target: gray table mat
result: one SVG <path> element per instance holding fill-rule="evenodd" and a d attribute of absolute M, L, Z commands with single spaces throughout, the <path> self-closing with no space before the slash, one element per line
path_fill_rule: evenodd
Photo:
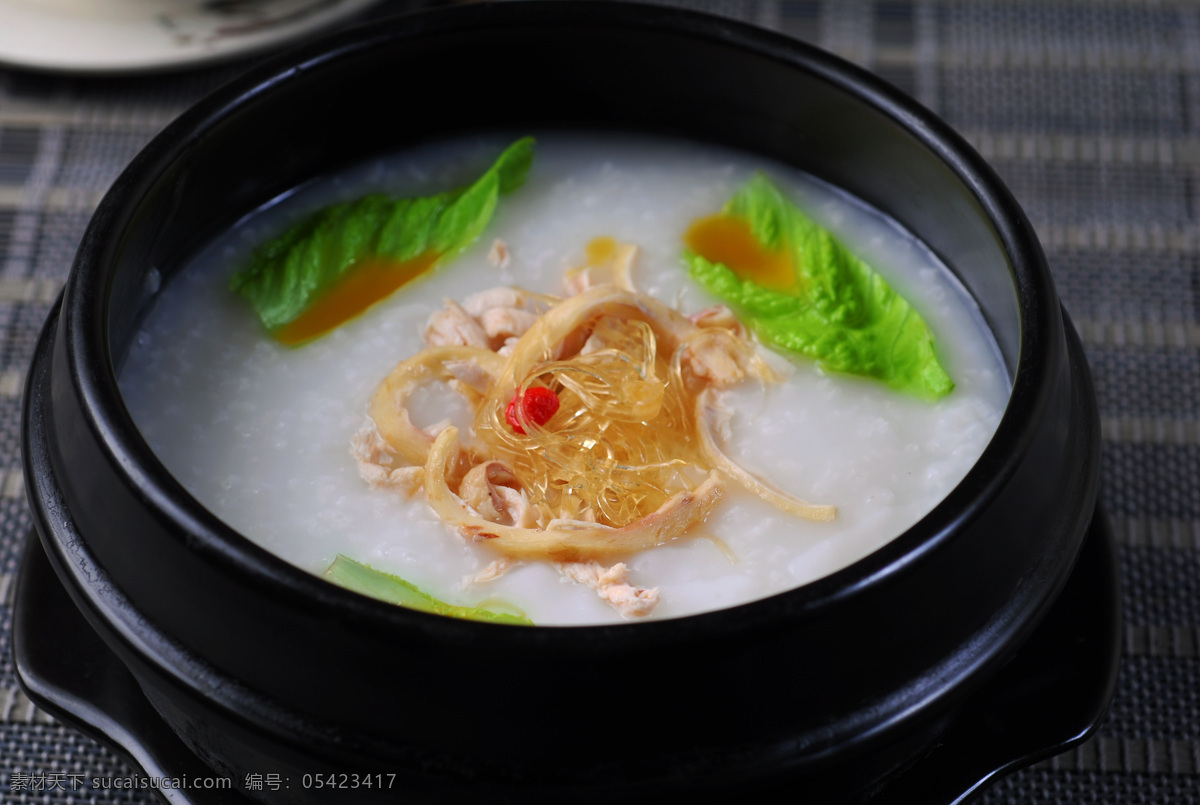
<path fill-rule="evenodd" d="M 786 0 L 695 0 L 672 3 L 738 18 L 815 43 L 874 71 L 937 112 L 970 140 L 1000 173 L 1029 214 L 1045 248 L 1060 293 L 1084 341 L 1095 379 L 1103 423 L 1102 499 L 1114 521 L 1120 559 L 1126 629 L 1115 701 L 1098 734 L 1076 748 L 996 781 L 978 799 L 987 803 L 1200 803 L 1200 200 L 1200 7 L 1188 2 L 1043 0 L 986 2 Z M 0 67 L 0 803 L 151 803 L 154 792 L 93 788 L 90 779 L 128 777 L 134 772 L 109 751 L 33 707 L 17 685 L 9 648 L 13 583 L 30 522 L 22 481 L 19 439 L 22 383 L 36 334 L 68 272 L 81 233 L 101 195 L 138 149 L 188 104 L 247 66 L 238 63 L 200 70 L 125 79 L 48 76 Z"/>

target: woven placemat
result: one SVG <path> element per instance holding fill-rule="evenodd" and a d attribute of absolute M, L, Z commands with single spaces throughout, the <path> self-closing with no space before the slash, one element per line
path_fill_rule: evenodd
<path fill-rule="evenodd" d="M 1200 227 L 1200 8 L 1191 3 L 1053 0 L 878 2 L 834 0 L 694 0 L 670 3 L 730 16 L 805 39 L 864 66 L 916 97 L 967 137 L 1002 176 L 1034 221 L 1065 304 L 1083 339 L 1094 374 L 1103 422 L 1102 500 L 1113 519 L 1120 559 L 1126 632 L 1115 701 L 1098 734 L 1075 749 L 998 780 L 979 796 L 986 803 L 1200 803 Z M 100 196 L 138 149 L 188 104 L 246 67 L 237 63 L 199 70 L 122 79 L 48 76 L 0 68 L 0 796 L 5 803 L 152 803 L 155 792 L 110 789 L 92 782 L 132 777 L 135 772 L 107 750 L 36 709 L 18 688 L 9 647 L 13 582 L 31 523 L 22 483 L 19 441 L 22 383 L 37 332 L 67 274 L 78 240 Z"/>

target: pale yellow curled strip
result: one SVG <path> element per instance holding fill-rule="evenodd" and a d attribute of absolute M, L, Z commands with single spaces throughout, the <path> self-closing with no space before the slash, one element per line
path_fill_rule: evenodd
<path fill-rule="evenodd" d="M 837 513 L 836 505 L 812 504 L 777 490 L 759 480 L 723 453 L 715 443 L 705 413 L 705 399 L 708 392 L 707 388 L 697 398 L 695 416 L 700 437 L 700 448 L 712 466 L 717 467 L 745 489 L 784 512 L 817 522 L 829 522 L 835 520 Z"/>
<path fill-rule="evenodd" d="M 617 252 L 612 264 L 613 276 L 613 283 L 624 290 L 634 292 L 632 277 L 632 267 L 639 250 L 636 245 L 628 243 L 618 243 Z"/>
<path fill-rule="evenodd" d="M 639 250 L 636 245 L 629 243 L 614 243 L 615 254 L 607 259 L 596 262 L 590 262 L 567 272 L 565 279 L 565 284 L 569 294 L 574 295 L 590 288 L 605 284 L 612 284 L 626 291 L 635 292 L 632 277 L 632 267 Z M 600 238 L 591 243 L 596 243 Z"/>
<path fill-rule="evenodd" d="M 664 544 L 680 537 L 691 527 L 704 521 L 724 494 L 726 486 L 719 471 L 713 470 L 702 483 L 690 492 L 681 492 L 668 499 L 657 511 L 619 528 L 577 521 L 552 521 L 546 529 L 521 528 L 493 523 L 474 514 L 464 502 L 449 489 L 446 479 L 450 463 L 458 454 L 457 428 L 450 426 L 438 435 L 430 451 L 424 474 L 424 488 L 429 503 L 439 517 L 457 528 L 463 536 L 486 544 L 508 557 L 519 559 L 548 559 L 559 562 L 574 562 L 592 559 L 606 561 Z"/>
<path fill-rule="evenodd" d="M 463 346 L 439 346 L 424 349 L 415 356 L 397 365 L 378 386 L 370 401 L 368 412 L 380 434 L 394 451 L 406 462 L 413 465 L 425 465 L 433 440 L 432 436 L 412 424 L 405 406 L 406 399 L 420 384 L 429 380 L 446 380 L 454 379 L 446 364 L 458 361 L 473 361 L 495 379 L 504 363 L 504 358 L 489 350 Z"/>

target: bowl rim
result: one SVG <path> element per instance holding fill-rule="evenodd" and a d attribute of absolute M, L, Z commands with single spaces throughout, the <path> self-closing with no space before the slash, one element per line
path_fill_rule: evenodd
<path fill-rule="evenodd" d="M 454 639 L 536 645 L 548 639 L 589 645 L 598 635 L 630 645 L 676 639 L 678 621 L 690 621 L 704 637 L 749 630 L 782 617 L 805 617 L 871 590 L 906 572 L 953 540 L 960 524 L 975 520 L 998 494 L 1032 444 L 1036 419 L 1049 403 L 1047 378 L 1055 367 L 1043 342 L 1061 315 L 1049 271 L 1032 226 L 1010 192 L 983 158 L 944 121 L 884 80 L 829 53 L 782 34 L 694 11 L 629 3 L 537 1 L 469 6 L 422 12 L 354 28 L 269 59 L 194 104 L 148 143 L 107 191 L 86 230 L 64 292 L 61 338 L 65 336 L 72 375 L 90 431 L 139 497 L 192 536 L 187 543 L 230 576 L 258 586 L 301 609 L 331 609 L 387 629 L 413 629 Z M 344 589 L 283 560 L 227 525 L 183 488 L 150 449 L 124 405 L 117 382 L 110 339 L 109 304 L 122 239 L 147 191 L 214 126 L 251 106 L 261 94 L 363 53 L 415 38 L 497 26 L 578 24 L 583 21 L 712 41 L 809 73 L 894 121 L 945 165 L 976 200 L 1010 267 L 1020 326 L 1017 361 L 1004 414 L 984 453 L 948 495 L 914 525 L 864 557 L 810 583 L 729 607 L 672 618 L 609 624 L 515 627 L 438 616 L 397 607 Z"/>

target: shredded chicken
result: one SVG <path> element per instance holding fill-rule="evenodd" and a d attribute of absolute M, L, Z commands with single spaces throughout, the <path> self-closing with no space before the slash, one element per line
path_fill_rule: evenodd
<path fill-rule="evenodd" d="M 724 388 L 751 377 L 770 382 L 778 382 L 781 378 L 756 351 L 751 343 L 729 328 L 713 326 L 696 329 L 687 339 L 682 355 L 682 360 L 694 377 L 713 387 Z"/>
<path fill-rule="evenodd" d="M 464 346 L 481 349 L 489 349 L 489 340 L 482 326 L 465 310 L 453 300 L 445 299 L 444 309 L 431 315 L 424 334 L 425 340 L 428 346 Z"/>
<path fill-rule="evenodd" d="M 423 486 L 423 467 L 415 466 L 393 466 L 396 456 L 374 425 L 370 424 L 360 429 L 351 439 L 351 452 L 357 462 L 360 475 L 371 489 L 384 488 L 393 489 L 410 496 Z"/>
<path fill-rule="evenodd" d="M 519 310 L 531 311 L 536 310 L 536 301 L 532 295 L 517 288 L 505 286 L 498 286 L 468 296 L 462 301 L 462 306 L 469 315 L 477 318 L 490 310 L 500 308 L 511 308 Z"/>
<path fill-rule="evenodd" d="M 497 307 L 486 310 L 480 315 L 478 320 L 491 344 L 497 347 L 506 343 L 509 338 L 518 338 L 526 332 L 538 319 L 538 314 L 511 307 Z"/>
<path fill-rule="evenodd" d="M 591 588 L 625 617 L 640 617 L 649 614 L 656 606 L 660 597 L 658 588 L 639 588 L 628 583 L 628 569 L 624 563 L 619 563 L 607 568 L 597 562 L 558 563 L 554 565 L 565 578 Z"/>
<path fill-rule="evenodd" d="M 469 296 L 460 304 L 448 299 L 444 301 L 444 308 L 431 315 L 423 333 L 427 346 L 466 346 L 480 349 L 497 350 L 513 342 L 522 335 L 537 321 L 540 311 L 553 301 L 552 297 L 532 294 L 513 287 L 495 287 Z"/>
<path fill-rule="evenodd" d="M 489 264 L 495 267 L 502 268 L 507 268 L 511 260 L 511 253 L 508 246 L 503 240 L 496 238 L 493 242 L 487 257 Z"/>
<path fill-rule="evenodd" d="M 461 583 L 465 587 L 487 583 L 496 580 L 521 563 L 515 560 L 504 558 L 491 561 L 485 568 L 476 573 L 464 576 Z"/>
<path fill-rule="evenodd" d="M 744 339 L 748 336 L 745 326 L 735 315 L 730 308 L 722 304 L 718 304 L 704 309 L 689 316 L 689 320 L 701 328 L 720 328 L 728 330 L 738 337 Z"/>
<path fill-rule="evenodd" d="M 748 352 L 738 341 L 727 335 L 727 331 L 708 329 L 699 331 L 690 341 L 684 355 L 684 360 L 693 376 L 721 388 L 729 386 L 744 380 L 746 376 L 745 365 L 750 358 Z"/>
<path fill-rule="evenodd" d="M 497 354 L 503 357 L 507 357 L 511 355 L 517 344 L 519 339 L 515 337 L 511 337 L 506 339 L 503 345 L 497 350 Z"/>

